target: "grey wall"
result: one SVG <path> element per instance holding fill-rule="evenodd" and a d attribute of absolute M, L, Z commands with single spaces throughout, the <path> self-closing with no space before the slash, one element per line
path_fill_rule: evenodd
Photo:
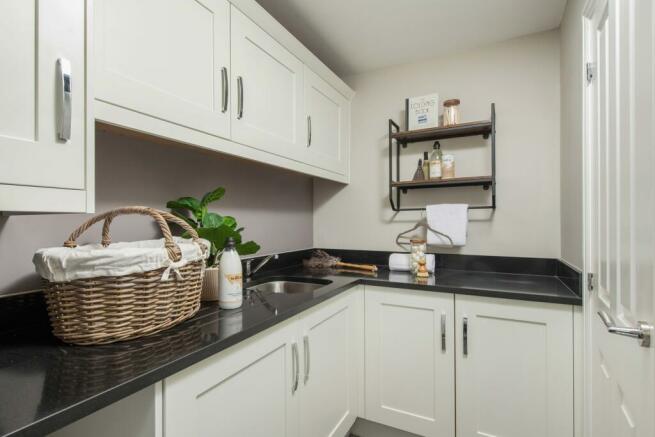
<path fill-rule="evenodd" d="M 216 186 L 225 186 L 227 194 L 211 209 L 222 214 L 235 216 L 241 225 L 245 227 L 244 238 L 256 240 L 262 247 L 261 253 L 309 248 L 312 244 L 312 180 L 308 177 L 236 158 L 181 146 L 155 143 L 111 133 L 98 131 L 96 137 L 96 212 L 103 212 L 111 208 L 128 205 L 146 205 L 164 209 L 167 200 L 187 195 L 198 197 Z M 34 251 L 42 247 L 61 245 L 71 231 L 89 216 L 78 214 L 71 215 L 58 214 L 0 217 L 0 294 L 39 288 L 40 281 L 34 272 L 31 260 Z M 114 239 L 123 241 L 158 237 L 156 229 L 146 217 L 125 217 L 116 219 L 112 228 Z M 93 239 L 98 242 L 99 230 L 94 229 L 85 240 Z"/>
<path fill-rule="evenodd" d="M 465 254 L 560 258 L 560 146 L 559 30 L 555 30 L 528 36 L 433 60 L 387 68 L 351 77 L 347 80 L 356 92 L 352 106 L 351 184 L 344 186 L 320 180 L 314 182 L 314 246 L 349 249 L 396 250 L 395 239 L 397 234 L 412 227 L 423 215 L 417 212 L 393 213 L 388 201 L 388 156 L 387 119 L 392 118 L 403 125 L 404 98 L 437 91 L 442 100 L 456 97 L 461 99 L 462 122 L 489 118 L 491 102 L 495 102 L 497 111 L 497 210 L 491 215 L 488 210 L 469 212 L 468 245 L 455 249 L 437 249 L 441 251 Z M 489 146 L 481 137 L 441 141 L 444 151 L 455 155 L 457 176 L 475 176 L 489 174 L 491 163 Z M 403 198 L 404 206 L 422 206 L 435 203 L 460 203 L 481 204 L 489 201 L 489 194 L 478 187 L 436 190 L 416 190 Z M 411 179 L 422 152 L 431 149 L 432 142 L 414 144 L 403 150 L 400 169 L 402 179 Z"/>
<path fill-rule="evenodd" d="M 583 70 L 582 65 L 583 48 L 582 43 L 582 14 L 583 0 L 569 0 L 561 26 L 561 68 L 560 72 L 561 92 L 561 150 L 560 154 L 561 194 L 561 258 L 570 264 L 581 269 L 583 265 L 583 184 L 582 103 Z"/>

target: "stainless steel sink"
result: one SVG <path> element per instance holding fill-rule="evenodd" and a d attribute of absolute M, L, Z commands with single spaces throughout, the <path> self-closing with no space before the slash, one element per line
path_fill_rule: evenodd
<path fill-rule="evenodd" d="M 288 294 L 302 293 L 314 291 L 332 282 L 327 280 L 315 281 L 282 280 L 274 280 L 272 281 L 266 282 L 248 287 L 252 290 L 255 290 L 262 293 Z"/>

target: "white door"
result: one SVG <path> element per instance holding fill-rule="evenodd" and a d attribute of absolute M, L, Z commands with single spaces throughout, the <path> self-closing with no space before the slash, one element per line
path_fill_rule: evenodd
<path fill-rule="evenodd" d="M 585 23 L 586 57 L 593 66 L 594 77 L 586 86 L 586 210 L 586 271 L 595 275 L 587 312 L 587 367 L 590 371 L 586 400 L 588 434 L 593 437 L 651 437 L 655 435 L 655 351 L 642 340 L 609 333 L 616 327 L 629 328 L 627 334 L 650 334 L 653 330 L 648 326 L 639 327 L 643 320 L 647 326 L 655 321 L 654 277 L 655 225 L 655 163 L 653 91 L 653 2 L 640 0 L 605 0 L 595 2 L 588 10 L 588 19 Z"/>
<path fill-rule="evenodd" d="M 317 167 L 341 174 L 347 174 L 349 162 L 348 152 L 350 113 L 350 102 L 326 82 L 305 66 L 304 73 L 304 104 L 307 128 L 306 137 L 306 143 L 308 155 L 307 162 Z"/>
<path fill-rule="evenodd" d="M 3 0 L 0 4 L 0 57 L 2 64 L 0 71 L 0 184 L 78 189 L 85 189 L 86 83 L 85 48 L 86 0 Z M 57 67 L 59 60 L 70 63 L 70 114 L 66 116 L 62 91 L 58 84 L 65 72 Z M 70 134 L 68 140 L 61 140 L 57 120 L 59 116 L 70 119 Z"/>
<path fill-rule="evenodd" d="M 357 361 L 359 345 L 356 340 L 360 338 L 356 331 L 362 316 L 358 314 L 357 295 L 352 291 L 343 296 L 337 297 L 335 301 L 331 301 L 303 314 L 300 322 L 302 343 L 302 352 L 301 356 L 302 368 L 300 403 L 300 435 L 321 437 L 334 436 L 343 437 L 350 429 L 358 415 L 357 407 L 358 397 L 358 368 Z"/>
<path fill-rule="evenodd" d="M 231 7 L 232 53 L 232 83 L 235 96 L 232 100 L 232 140 L 272 153 L 302 161 L 304 154 L 305 124 L 302 120 L 303 116 L 303 63 L 236 8 Z"/>
<path fill-rule="evenodd" d="M 95 99 L 172 123 L 213 135 L 230 138 L 229 76 L 230 62 L 229 2 L 225 0 L 100 0 L 95 2 L 95 46 L 96 68 Z"/>
<path fill-rule="evenodd" d="M 217 355 L 206 359 L 164 380 L 164 427 L 166 437 L 210 436 L 223 437 L 294 437 L 298 435 L 298 405 L 300 369 L 300 357 L 296 341 L 298 329 L 297 321 L 292 321 L 266 331 Z"/>
<path fill-rule="evenodd" d="M 457 437 L 573 437 L 573 313 L 572 306 L 457 295 L 455 299 L 457 351 L 456 367 Z"/>
<path fill-rule="evenodd" d="M 439 437 L 453 437 L 455 432 L 454 341 L 454 306 L 452 294 L 425 292 L 366 286 L 365 297 L 366 352 L 365 356 L 366 402 L 365 418 L 380 423 L 424 436 Z"/>

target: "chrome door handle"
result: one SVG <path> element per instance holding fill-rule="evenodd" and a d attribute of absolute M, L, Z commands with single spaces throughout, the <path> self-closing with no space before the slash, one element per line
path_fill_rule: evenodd
<path fill-rule="evenodd" d="M 468 318 L 464 316 L 463 321 L 463 352 L 464 356 L 468 356 Z"/>
<path fill-rule="evenodd" d="M 308 335 L 305 335 L 303 339 L 304 345 L 304 367 L 305 371 L 304 376 L 304 385 L 306 385 L 309 379 L 310 367 L 310 358 L 309 339 Z"/>
<path fill-rule="evenodd" d="M 307 118 L 307 130 L 308 140 L 307 147 L 310 147 L 312 142 L 312 127 L 311 116 L 308 115 Z"/>
<path fill-rule="evenodd" d="M 227 69 L 226 67 L 222 67 L 221 71 L 222 89 L 222 107 L 221 111 L 224 113 L 227 112 L 228 106 L 228 80 Z"/>
<path fill-rule="evenodd" d="M 57 104 L 58 108 L 57 117 L 57 134 L 59 139 L 63 141 L 70 141 L 71 133 L 72 101 L 71 74 L 71 64 L 66 58 L 60 58 L 56 60 L 57 80 Z"/>
<path fill-rule="evenodd" d="M 237 91 L 238 95 L 237 96 L 238 100 L 237 111 L 237 119 L 241 119 L 243 116 L 243 80 L 241 76 L 237 76 Z"/>
<path fill-rule="evenodd" d="M 604 311 L 598 311 L 598 314 L 606 327 L 608 332 L 614 334 L 635 338 L 639 340 L 642 347 L 650 347 L 651 341 L 651 334 L 654 327 L 648 323 L 640 320 L 637 328 L 625 327 L 617 326 L 612 317 Z"/>
<path fill-rule="evenodd" d="M 442 312 L 441 317 L 441 349 L 442 351 L 446 351 L 446 314 Z"/>
<path fill-rule="evenodd" d="M 293 374 L 292 393 L 293 395 L 297 391 L 299 382 L 299 363 L 297 343 L 292 343 L 292 370 Z"/>

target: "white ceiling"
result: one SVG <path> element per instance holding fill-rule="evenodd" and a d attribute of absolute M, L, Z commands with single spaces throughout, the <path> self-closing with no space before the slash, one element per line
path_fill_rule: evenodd
<path fill-rule="evenodd" d="M 559 27 L 567 0 L 257 0 L 261 5 L 329 67 L 342 77 L 388 66 L 413 62 Z"/>

